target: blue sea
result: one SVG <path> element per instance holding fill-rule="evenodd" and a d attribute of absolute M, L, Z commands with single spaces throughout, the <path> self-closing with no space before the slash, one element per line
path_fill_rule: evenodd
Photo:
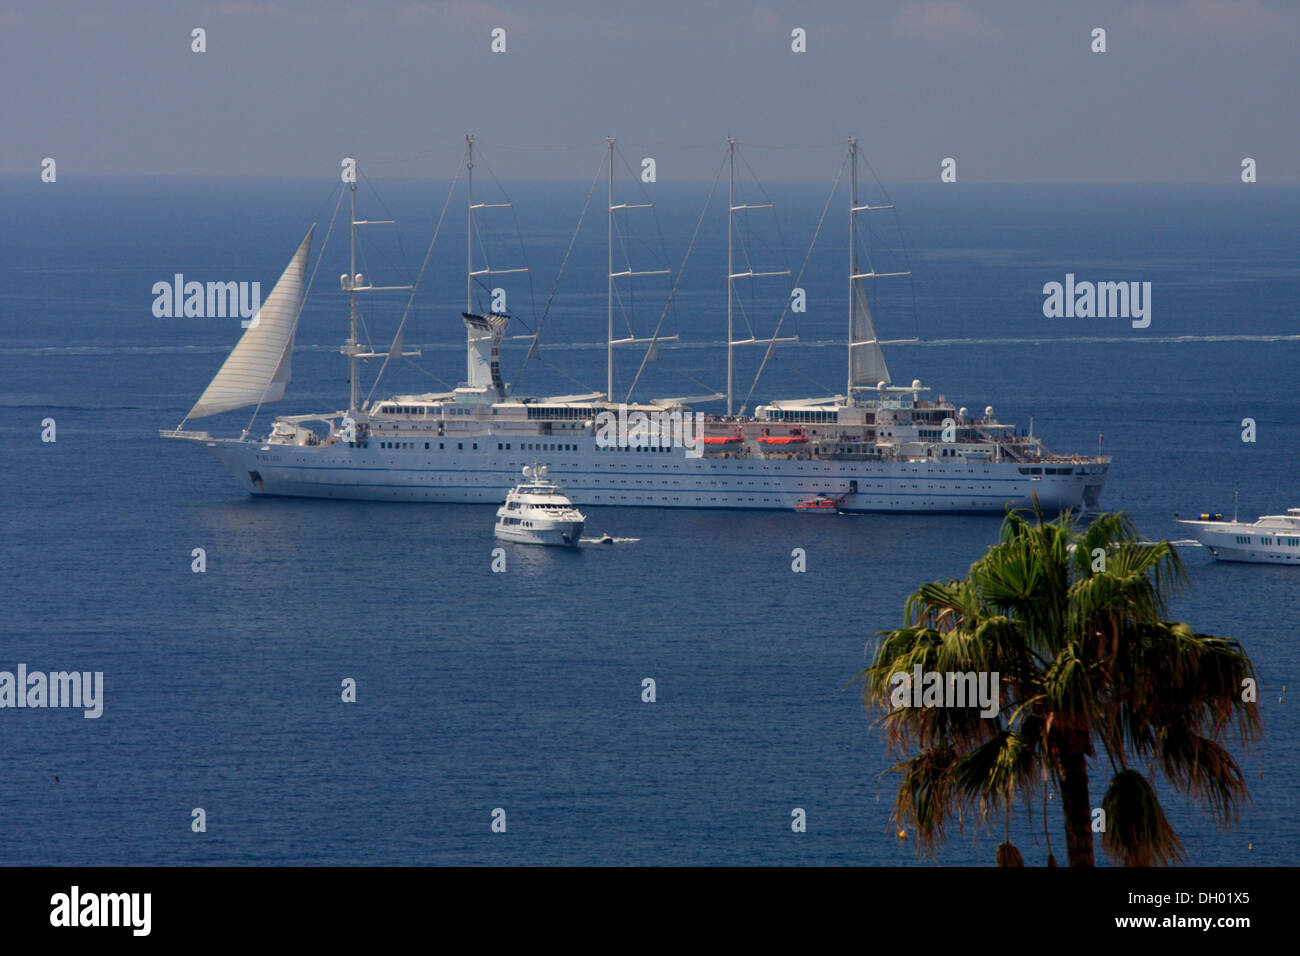
<path fill-rule="evenodd" d="M 258 416 L 335 410 L 346 402 L 345 205 L 331 233 L 336 186 L 320 180 L 80 179 L 0 179 L 0 451 L 5 491 L 0 669 L 103 671 L 103 716 L 54 709 L 0 711 L 0 864 L 829 864 L 918 866 L 992 864 L 1002 825 L 969 819 L 931 859 L 890 822 L 893 759 L 852 683 L 878 630 L 900 625 L 905 597 L 923 582 L 961 576 L 998 536 L 999 517 L 898 515 L 816 518 L 786 513 L 590 508 L 588 530 L 626 540 L 576 551 L 509 547 L 507 573 L 491 572 L 493 507 L 251 499 L 207 453 L 156 436 L 181 420 L 241 333 L 237 319 L 155 318 L 152 285 L 165 280 L 274 282 L 313 220 L 325 254 L 302 317 L 288 398 Z M 1103 506 L 1128 513 L 1146 538 L 1179 540 L 1191 583 L 1172 613 L 1202 631 L 1239 638 L 1259 671 L 1264 740 L 1239 756 L 1254 801 L 1226 831 L 1164 783 L 1159 793 L 1194 865 L 1284 865 L 1298 862 L 1300 569 L 1216 563 L 1174 523 L 1175 512 L 1232 511 L 1235 490 L 1243 518 L 1300 505 L 1300 327 L 1300 190 L 1258 184 L 1229 187 L 976 186 L 934 184 L 892 188 L 900 219 L 881 219 L 882 253 L 900 224 L 914 278 L 882 293 L 875 320 L 886 340 L 892 375 L 1043 435 L 1053 449 L 1113 455 Z M 540 357 L 520 373 L 526 342 L 507 343 L 504 374 L 526 395 L 603 390 L 605 371 L 605 208 L 600 188 L 556 285 L 589 183 L 485 184 L 482 201 L 509 197 L 514 210 L 483 210 L 475 265 L 532 270 L 499 276 L 520 334 L 542 325 Z M 625 212 L 616 263 L 675 273 L 620 285 L 619 332 L 677 334 L 643 372 L 634 396 L 701 395 L 725 384 L 725 190 L 715 201 L 682 268 L 710 183 L 654 186 L 655 210 Z M 800 342 L 779 347 L 749 401 L 836 393 L 844 386 L 847 216 L 839 194 L 804 265 L 830 182 L 766 187 L 776 209 L 746 216 L 743 263 L 800 275 L 809 308 L 781 325 Z M 376 393 L 441 390 L 464 376 L 465 210 L 453 197 L 403 335 L 423 356 L 388 373 Z M 399 225 L 365 227 L 358 270 L 382 285 L 415 278 L 447 195 L 448 182 L 363 182 L 360 214 Z M 1075 279 L 1152 283 L 1152 323 L 1142 330 L 1122 319 L 1044 318 L 1042 286 Z M 792 279 L 738 283 L 738 322 L 770 336 Z M 365 300 L 365 336 L 385 351 L 407 302 L 402 292 Z M 1047 859 L 1038 804 L 1018 812 L 1012 836 L 1031 866 Z M 747 396 L 763 350 L 745 347 L 737 362 L 740 397 Z M 642 355 L 619 350 L 616 390 L 630 387 Z M 249 409 L 193 425 L 238 435 Z M 1065 859 L 1058 803 L 1048 802 L 1047 824 L 1058 859 Z M 1093 802 L 1105 792 L 1105 762 L 1093 764 Z M 806 550 L 807 573 L 791 573 L 792 549 Z M 193 548 L 206 550 L 206 573 L 191 572 Z M 791 832 L 793 809 L 806 811 L 807 832 Z M 44 419 L 55 419 L 58 441 L 42 442 Z M 340 700 L 344 680 L 356 681 L 356 703 Z M 655 680 L 656 702 L 642 702 L 643 679 Z M 194 809 L 204 809 L 206 833 L 191 830 Z M 495 808 L 506 811 L 506 833 L 491 828 Z"/>

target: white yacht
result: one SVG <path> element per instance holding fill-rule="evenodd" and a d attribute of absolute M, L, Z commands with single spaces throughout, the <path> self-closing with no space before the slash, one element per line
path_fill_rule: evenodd
<path fill-rule="evenodd" d="M 534 464 L 523 468 L 524 481 L 509 492 L 505 502 L 498 510 L 495 536 L 500 539 L 523 543 L 566 546 L 577 546 L 585 524 L 585 517 L 548 477 L 547 466 Z"/>
<path fill-rule="evenodd" d="M 1217 560 L 1259 563 L 1300 564 L 1300 508 L 1288 508 L 1286 514 L 1261 516 L 1255 522 L 1228 521 L 1218 514 L 1202 514 L 1196 519 L 1184 519 L 1177 522 L 1187 526 L 1194 537 L 1210 550 Z"/>

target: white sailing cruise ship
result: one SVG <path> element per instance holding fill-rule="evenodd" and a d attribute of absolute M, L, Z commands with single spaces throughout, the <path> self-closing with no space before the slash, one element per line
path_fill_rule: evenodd
<path fill-rule="evenodd" d="M 1219 515 L 1202 514 L 1198 519 L 1184 519 L 1177 522 L 1188 527 L 1191 534 L 1212 552 L 1216 559 L 1224 561 L 1257 563 L 1300 564 L 1300 508 L 1288 508 L 1286 514 L 1261 516 L 1255 522 L 1226 521 Z"/>
<path fill-rule="evenodd" d="M 310 230 L 252 323 L 180 426 L 159 434 L 206 448 L 254 495 L 427 502 L 500 503 L 524 465 L 535 460 L 565 474 L 567 495 L 578 505 L 792 510 L 816 494 L 836 498 L 840 512 L 993 512 L 1032 507 L 1035 497 L 1046 511 L 1095 510 L 1107 476 L 1109 457 L 1054 454 L 1039 437 L 996 420 L 992 407 L 973 415 L 920 383 L 893 384 L 874 326 L 863 283 L 908 272 L 880 273 L 859 265 L 856 217 L 883 207 L 859 202 L 857 141 L 849 139 L 847 364 L 846 389 L 841 395 L 770 402 L 748 414 L 734 413 L 732 350 L 747 343 L 773 346 L 788 339 L 736 339 L 732 326 L 732 288 L 735 279 L 784 273 L 736 272 L 728 239 L 727 391 L 698 398 L 668 398 L 627 405 L 614 400 L 614 347 L 644 345 L 651 350 L 675 337 L 614 337 L 614 282 L 645 274 L 613 268 L 614 215 L 632 204 L 614 202 L 614 140 L 608 140 L 610 254 L 607 388 L 602 392 L 534 398 L 513 394 L 501 378 L 500 351 L 509 316 L 474 313 L 469 287 L 475 277 L 503 270 L 475 269 L 473 250 L 474 211 L 491 205 L 473 202 L 473 137 L 467 137 L 466 163 L 468 224 L 466 381 L 447 393 L 402 394 L 371 402 L 361 400 L 358 360 L 419 354 L 403 350 L 400 326 L 389 353 L 368 351 L 358 340 L 358 295 L 378 288 L 356 271 L 356 229 L 373 223 L 356 219 L 356 184 L 350 187 L 351 268 L 340 282 L 350 301 L 351 335 L 341 350 L 350 363 L 349 407 L 329 413 L 279 416 L 267 436 L 218 437 L 184 427 L 192 419 L 282 399 L 290 378 L 293 344 L 307 279 Z M 694 423 L 703 435 L 660 427 L 632 428 L 613 442 L 599 423 L 612 415 L 658 422 L 671 415 Z M 697 414 L 691 405 L 725 401 L 725 413 Z M 747 208 L 731 199 L 728 220 Z"/>

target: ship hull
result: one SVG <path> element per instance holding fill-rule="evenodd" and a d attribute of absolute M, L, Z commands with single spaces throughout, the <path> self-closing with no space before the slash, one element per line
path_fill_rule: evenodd
<path fill-rule="evenodd" d="M 551 546 L 574 547 L 578 545 L 585 524 L 581 522 L 561 522 L 551 527 L 529 529 L 517 527 L 508 527 L 498 524 L 494 530 L 494 535 L 497 539 L 516 543 Z"/>
<path fill-rule="evenodd" d="M 1226 562 L 1300 565 L 1300 532 L 1287 529 L 1261 528 L 1256 525 L 1190 522 L 1185 522 L 1194 537 L 1209 550 L 1217 560 Z"/>
<path fill-rule="evenodd" d="M 543 443 L 524 452 L 499 450 L 493 436 L 429 442 L 431 448 L 387 449 L 339 444 L 314 446 L 280 445 L 230 439 L 208 439 L 197 442 L 213 452 L 252 495 L 391 501 L 500 504 L 515 483 L 521 467 L 535 461 L 564 476 L 566 494 L 575 505 L 758 510 L 789 510 L 818 493 L 842 499 L 840 512 L 1000 513 L 1009 508 L 1033 508 L 1035 497 L 1046 512 L 1097 509 L 1108 465 L 966 461 L 896 461 L 688 457 L 681 448 L 655 450 L 597 448 L 590 437 L 574 435 L 562 444 L 573 450 L 548 451 Z"/>

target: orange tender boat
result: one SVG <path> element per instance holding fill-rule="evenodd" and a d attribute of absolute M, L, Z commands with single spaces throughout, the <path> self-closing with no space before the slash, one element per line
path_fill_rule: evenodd
<path fill-rule="evenodd" d="M 824 495 L 817 495 L 816 497 L 799 502 L 796 506 L 795 511 L 806 513 L 838 513 L 838 504 L 835 500 Z"/>

